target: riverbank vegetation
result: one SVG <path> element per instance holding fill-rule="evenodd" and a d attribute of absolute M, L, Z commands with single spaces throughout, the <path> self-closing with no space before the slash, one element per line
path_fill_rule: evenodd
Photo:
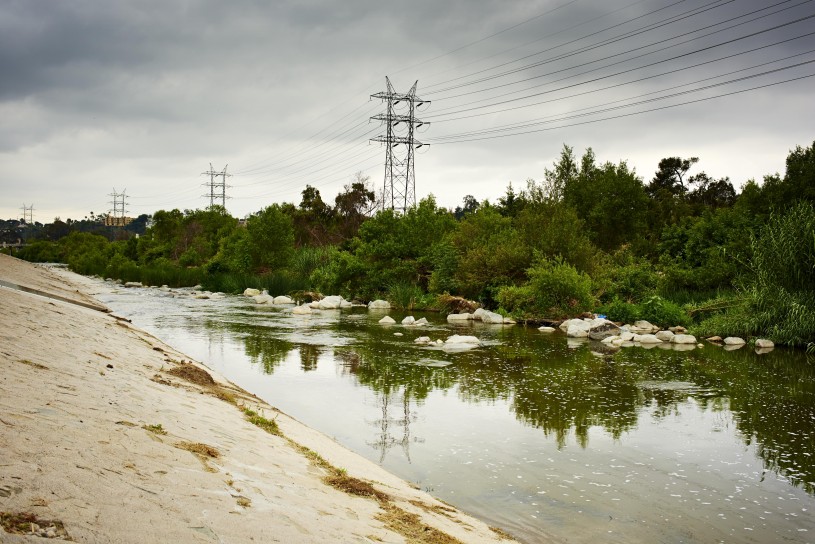
<path fill-rule="evenodd" d="M 17 255 L 32 261 L 64 261 L 76 272 L 150 284 L 175 286 L 200 284 L 212 291 L 239 292 L 248 287 L 267 289 L 271 295 L 329 293 L 362 300 L 385 298 L 405 309 L 442 309 L 441 298 L 457 295 L 521 320 L 556 320 L 593 310 L 620 322 L 645 319 L 661 325 L 688 325 L 700 334 L 764 336 L 782 344 L 813 347 L 815 340 L 815 143 L 807 148 L 797 147 L 787 155 L 785 175 L 765 175 L 763 182 L 747 181 L 738 193 L 728 178 L 714 179 L 703 172 L 698 158 L 669 157 L 661 160 L 651 180 L 645 181 L 623 161 L 599 163 L 591 148 L 579 156 L 567 145 L 541 181 L 528 180 L 522 189 L 510 184 L 497 202 L 479 201 L 469 194 L 455 210 L 446 210 L 429 195 L 403 214 L 377 208 L 375 194 L 361 174 L 328 205 L 316 189 L 307 185 L 299 204 L 271 204 L 241 222 L 222 209 L 157 211 L 141 236 L 71 230 L 32 240 Z"/>

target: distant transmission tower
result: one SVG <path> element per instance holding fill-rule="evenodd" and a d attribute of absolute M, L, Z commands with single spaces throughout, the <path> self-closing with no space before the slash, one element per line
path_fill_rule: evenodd
<path fill-rule="evenodd" d="M 126 207 L 126 189 L 119 193 L 113 187 L 113 192 L 109 195 L 114 199 L 110 202 L 113 206 L 113 209 L 108 212 L 112 214 L 112 219 L 109 226 L 125 226 L 125 217 L 127 212 Z"/>
<path fill-rule="evenodd" d="M 415 118 L 416 109 L 423 104 L 429 104 L 430 101 L 420 99 L 416 95 L 417 80 L 407 94 L 396 93 L 388 77 L 386 77 L 387 91 L 371 95 L 372 98 L 378 98 L 386 102 L 386 112 L 370 118 L 385 123 L 386 133 L 370 140 L 386 144 L 386 156 L 382 207 L 404 211 L 416 205 L 414 162 L 414 149 L 426 145 L 414 139 L 415 128 L 430 124 Z M 396 106 L 403 102 L 407 107 L 405 113 L 397 113 Z M 396 135 L 396 129 L 402 123 L 404 127 L 404 135 Z M 396 148 L 401 144 L 405 147 L 403 153 L 398 153 Z"/>
<path fill-rule="evenodd" d="M 33 225 L 33 204 L 27 207 L 24 203 L 21 209 L 23 213 L 22 219 L 26 224 Z"/>
<path fill-rule="evenodd" d="M 226 193 L 227 184 L 225 178 L 232 175 L 227 173 L 228 164 L 224 167 L 223 171 L 219 172 L 214 171 L 212 164 L 210 162 L 210 170 L 201 174 L 210 176 L 210 181 L 204 184 L 204 186 L 209 187 L 209 193 L 202 196 L 210 198 L 210 208 L 216 205 L 218 199 L 220 199 L 220 206 L 225 210 L 226 208 L 225 203 L 227 198 Z M 219 176 L 222 181 L 216 181 Z"/>

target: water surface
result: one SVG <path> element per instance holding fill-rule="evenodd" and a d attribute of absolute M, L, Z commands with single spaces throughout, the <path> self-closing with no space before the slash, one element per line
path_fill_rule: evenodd
<path fill-rule="evenodd" d="M 377 322 L 385 313 L 358 309 L 294 316 L 283 307 L 261 306 L 242 296 L 210 301 L 174 297 L 155 289 L 127 289 L 98 297 L 117 312 L 266 401 L 427 491 L 528 542 L 814 542 L 815 534 L 815 367 L 804 354 L 780 349 L 759 356 L 748 346 L 731 352 L 712 346 L 683 351 L 634 347 L 603 354 L 600 344 L 568 340 L 561 334 L 545 335 L 534 329 L 474 324 L 451 326 L 438 314 L 426 314 L 430 327 L 381 326 Z M 449 353 L 437 347 L 419 347 L 412 341 L 419 336 L 444 339 L 455 333 L 479 336 L 483 346 L 468 352 Z M 390 310 L 389 315 L 400 321 L 406 314 Z"/>

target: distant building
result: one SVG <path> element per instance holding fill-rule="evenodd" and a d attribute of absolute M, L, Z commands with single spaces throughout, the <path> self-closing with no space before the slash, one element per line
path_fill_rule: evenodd
<path fill-rule="evenodd" d="M 103 224 L 106 226 L 119 227 L 123 227 L 131 223 L 135 219 L 130 217 L 115 217 L 108 214 L 108 215 L 103 216 Z"/>

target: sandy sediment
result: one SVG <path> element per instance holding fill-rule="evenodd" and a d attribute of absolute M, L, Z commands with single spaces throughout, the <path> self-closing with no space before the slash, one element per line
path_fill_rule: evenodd
<path fill-rule="evenodd" d="M 509 542 L 487 525 L 435 499 L 252 396 L 143 331 L 110 314 L 64 300 L 96 304 L 82 279 L 0 255 L 0 280 L 60 296 L 56 299 L 0 286 L 0 542 L 41 542 L 41 536 L 85 542 L 286 542 Z M 271 434 L 261 426 L 273 419 L 281 435 Z M 247 408 L 262 417 L 253 424 L 246 415 Z"/>

